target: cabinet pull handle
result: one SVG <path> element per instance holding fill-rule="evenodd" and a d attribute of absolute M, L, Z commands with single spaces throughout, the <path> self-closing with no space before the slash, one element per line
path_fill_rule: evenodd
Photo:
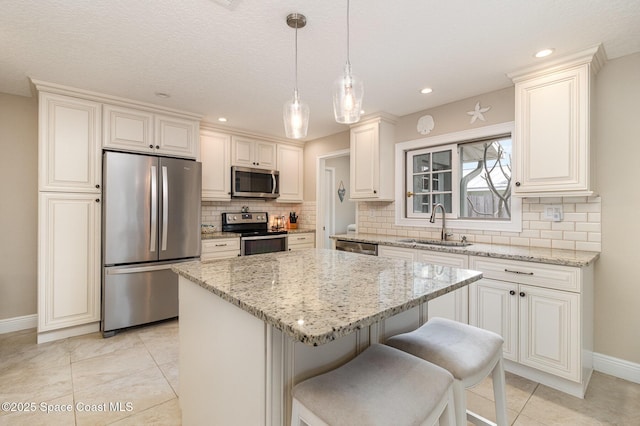
<path fill-rule="evenodd" d="M 514 296 L 516 292 L 514 290 L 510 290 L 509 293 L 509 294 L 513 296 L 513 294 Z"/>
<path fill-rule="evenodd" d="M 527 275 L 532 276 L 535 274 L 532 272 L 525 272 L 513 270 L 510 270 L 505 268 L 504 271 L 506 272 L 518 274 L 523 275 Z"/>
<path fill-rule="evenodd" d="M 301 237 L 303 238 L 298 238 L 298 240 L 306 240 L 306 237 Z"/>
<path fill-rule="evenodd" d="M 520 297 L 525 297 L 525 293 L 523 292 L 521 292 L 519 293 Z"/>
<path fill-rule="evenodd" d="M 225 244 L 215 244 L 216 247 L 222 247 L 227 246 L 227 243 L 223 243 Z"/>

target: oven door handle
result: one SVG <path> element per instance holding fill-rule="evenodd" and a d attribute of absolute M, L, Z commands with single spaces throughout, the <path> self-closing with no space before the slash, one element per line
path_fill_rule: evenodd
<path fill-rule="evenodd" d="M 241 237 L 241 240 L 249 241 L 258 240 L 263 240 L 281 238 L 287 238 L 287 234 L 275 234 L 277 235 L 273 235 L 255 236 Z"/>

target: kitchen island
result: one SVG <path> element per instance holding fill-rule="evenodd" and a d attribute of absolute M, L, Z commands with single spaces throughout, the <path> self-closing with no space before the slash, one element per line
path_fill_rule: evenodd
<path fill-rule="evenodd" d="M 292 386 L 304 379 L 330 370 L 350 360 L 372 343 L 382 342 L 392 335 L 415 329 L 427 320 L 427 301 L 479 280 L 483 274 L 475 271 L 320 249 L 306 249 L 295 252 L 283 252 L 205 262 L 182 263 L 172 268 L 179 274 L 180 324 L 180 400 L 184 425 L 201 424 L 225 424 L 280 425 L 289 424 Z"/>

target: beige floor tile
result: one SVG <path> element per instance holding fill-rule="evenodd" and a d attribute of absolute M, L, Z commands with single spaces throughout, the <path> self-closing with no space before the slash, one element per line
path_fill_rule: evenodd
<path fill-rule="evenodd" d="M 86 389 L 74 392 L 76 406 L 81 403 L 87 406 L 105 407 L 104 411 L 76 411 L 76 422 L 77 426 L 107 424 L 140 413 L 150 408 L 175 398 L 173 391 L 158 367 L 154 365 L 153 367 Z M 118 410 L 117 403 L 121 404 Z"/>
<path fill-rule="evenodd" d="M 519 413 L 522 409 L 537 387 L 537 383 L 513 374 L 505 372 L 507 407 L 510 409 Z M 490 375 L 475 387 L 468 389 L 472 392 L 492 401 L 494 401 L 493 382 Z"/>
<path fill-rule="evenodd" d="M 68 347 L 71 359 L 71 363 L 95 357 L 97 356 L 110 354 L 124 349 L 128 349 L 138 345 L 142 345 L 142 341 L 138 337 L 137 333 L 126 331 L 109 338 L 103 338 L 101 333 L 94 333 L 75 337 L 68 339 Z"/>
<path fill-rule="evenodd" d="M 0 374 L 0 402 L 33 402 L 38 403 L 61 397 L 72 393 L 72 385 L 71 368 L 69 364 L 65 366 L 45 367 L 17 367 L 13 369 L 7 370 Z"/>
<path fill-rule="evenodd" d="M 523 415 L 537 420 L 542 423 L 549 425 L 604 425 L 615 424 L 626 425 L 635 416 L 640 416 L 640 386 L 629 382 L 599 373 L 594 374 L 584 399 L 580 399 L 544 386 L 540 384 L 522 411 Z"/>
<path fill-rule="evenodd" d="M 74 390 L 76 391 L 85 389 L 99 385 L 119 378 L 128 376 L 137 372 L 153 367 L 157 367 L 149 353 L 143 345 L 138 345 L 125 349 L 108 354 L 82 360 L 71 364 Z"/>
<path fill-rule="evenodd" d="M 62 397 L 47 401 L 37 402 L 35 411 L 7 413 L 7 415 L 0 417 L 0 425 L 18 425 L 41 426 L 66 426 L 75 424 L 75 419 L 73 394 L 69 394 Z"/>
<path fill-rule="evenodd" d="M 167 363 L 163 364 L 159 366 L 165 377 L 174 391 L 177 396 L 179 395 L 178 390 L 179 392 L 179 385 L 178 364 L 178 360 Z"/>
<path fill-rule="evenodd" d="M 547 426 L 543 423 L 539 422 L 536 420 L 528 417 L 522 414 L 519 414 L 515 422 L 514 421 L 513 426 Z"/>
<path fill-rule="evenodd" d="M 66 340 L 51 342 L 37 345 L 35 342 L 24 342 L 8 345 L 9 350 L 4 346 L 5 342 L 1 345 L 3 348 L 0 357 L 0 378 L 3 373 L 9 372 L 18 368 L 26 369 L 43 368 L 49 367 L 51 368 L 69 366 L 70 360 Z"/>
<path fill-rule="evenodd" d="M 494 402 L 468 390 L 466 391 L 467 399 L 467 409 L 472 412 L 489 420 L 494 422 L 496 421 L 495 410 L 495 406 Z M 508 409 L 507 412 L 507 416 L 509 420 L 509 424 L 512 424 L 515 420 L 518 414 L 518 412 Z"/>
<path fill-rule="evenodd" d="M 168 401 L 111 424 L 114 426 L 129 426 L 148 425 L 179 426 L 182 424 L 181 417 L 181 412 L 178 399 L 175 398 Z"/>
<path fill-rule="evenodd" d="M 164 364 L 169 362 L 178 360 L 178 344 L 179 340 L 178 333 L 177 322 L 171 322 L 167 323 L 163 323 L 157 326 L 142 330 L 138 334 L 138 335 L 158 365 Z"/>

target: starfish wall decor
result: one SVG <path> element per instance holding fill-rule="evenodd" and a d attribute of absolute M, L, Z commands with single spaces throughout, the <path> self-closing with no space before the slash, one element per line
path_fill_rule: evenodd
<path fill-rule="evenodd" d="M 484 116 L 483 114 L 490 110 L 491 106 L 486 107 L 482 108 L 480 105 L 480 102 L 477 102 L 473 111 L 470 111 L 466 113 L 471 116 L 470 124 L 473 124 L 478 118 L 482 121 L 486 121 Z"/>

